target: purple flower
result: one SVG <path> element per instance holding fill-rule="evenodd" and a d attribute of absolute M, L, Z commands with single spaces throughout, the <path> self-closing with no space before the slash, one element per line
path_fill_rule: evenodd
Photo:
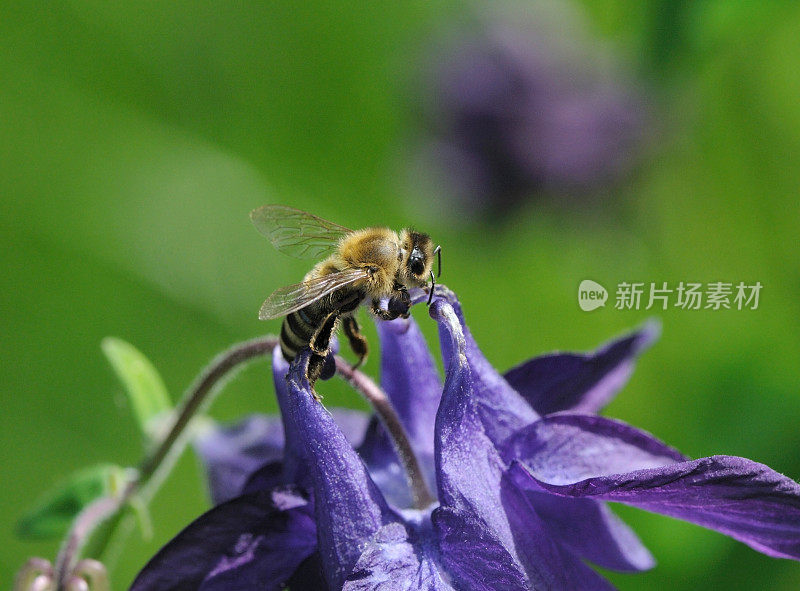
<path fill-rule="evenodd" d="M 597 57 L 605 52 L 576 27 L 565 26 L 565 15 L 547 15 L 534 24 L 524 24 L 530 18 L 496 18 L 459 36 L 436 55 L 436 63 L 431 65 L 426 86 L 425 120 L 429 135 L 422 160 L 433 163 L 444 194 L 469 205 L 465 210 L 501 214 L 524 199 L 554 193 L 560 197 L 590 194 L 616 183 L 630 173 L 640 156 L 649 125 L 643 94 Z"/>
<path fill-rule="evenodd" d="M 250 418 L 240 430 L 218 432 L 199 447 L 209 466 L 215 498 L 222 502 L 186 528 L 151 560 L 134 582 L 133 589 L 278 590 L 288 583 L 292 590 L 570 590 L 612 589 L 611 585 L 583 562 L 625 572 L 652 568 L 653 559 L 634 533 L 608 509 L 604 501 L 620 502 L 691 521 L 733 537 L 770 556 L 800 559 L 800 485 L 761 464 L 742 458 L 722 456 L 690 460 L 644 431 L 595 414 L 626 381 L 636 355 L 654 339 L 656 329 L 650 325 L 586 355 L 558 354 L 533 359 L 500 376 L 484 358 L 467 329 L 458 303 L 452 293 L 442 288 L 429 310 L 439 328 L 445 375 L 443 386 L 419 331 L 413 320 L 380 323 L 382 384 L 403 425 L 423 477 L 437 499 L 418 507 L 387 431 L 373 419 L 368 426 L 350 413 L 342 427 L 314 398 L 304 377 L 307 352 L 287 367 L 278 350 L 272 359 L 283 430 L 282 447 L 275 420 Z M 230 477 L 255 469 L 257 430 L 261 429 L 265 464 L 246 477 Z"/>

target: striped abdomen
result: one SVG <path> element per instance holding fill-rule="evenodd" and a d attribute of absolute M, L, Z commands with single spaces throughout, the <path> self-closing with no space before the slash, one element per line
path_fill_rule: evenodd
<path fill-rule="evenodd" d="M 312 305 L 287 315 L 283 321 L 280 336 L 280 342 L 282 354 L 287 361 L 292 361 L 300 350 L 308 346 L 314 334 L 320 326 L 329 312 L 319 305 Z"/>
<path fill-rule="evenodd" d="M 330 339 L 336 327 L 338 317 L 354 312 L 366 296 L 366 292 L 362 289 L 351 289 L 346 287 L 335 291 L 310 305 L 286 316 L 282 324 L 280 339 L 281 348 L 284 358 L 288 361 L 292 361 L 299 351 L 308 346 L 315 334 L 319 331 L 316 341 L 317 348 L 327 350 Z"/>

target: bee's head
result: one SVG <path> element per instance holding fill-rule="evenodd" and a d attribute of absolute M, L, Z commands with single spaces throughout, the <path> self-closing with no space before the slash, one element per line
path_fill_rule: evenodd
<path fill-rule="evenodd" d="M 430 238 L 427 234 L 420 233 L 410 230 L 403 230 L 401 234 L 401 243 L 404 255 L 403 262 L 403 270 L 408 286 L 413 287 L 420 287 L 426 284 L 431 272 L 436 251 Z"/>

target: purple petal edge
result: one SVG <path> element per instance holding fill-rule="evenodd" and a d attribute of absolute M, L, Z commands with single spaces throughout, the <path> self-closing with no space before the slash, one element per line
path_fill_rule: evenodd
<path fill-rule="evenodd" d="M 534 358 L 507 371 L 504 376 L 511 386 L 524 397 L 536 412 L 543 415 L 565 410 L 590 413 L 599 412 L 627 382 L 633 370 L 636 357 L 653 343 L 660 335 L 660 324 L 652 319 L 638 330 L 609 342 L 592 353 L 556 353 Z"/>
<path fill-rule="evenodd" d="M 442 505 L 433 511 L 432 520 L 439 540 L 442 562 L 457 582 L 458 589 L 488 589 L 484 582 L 497 579 L 500 589 L 530 589 L 527 577 L 516 553 L 509 519 L 500 502 L 500 485 L 505 465 L 485 432 L 474 403 L 473 376 L 466 353 L 467 345 L 461 322 L 451 304 L 443 299 L 435 298 L 428 312 L 439 325 L 446 375 L 441 403 L 437 414 L 435 434 L 438 496 Z M 490 564 L 492 569 L 480 585 L 481 568 L 488 569 Z"/>
<path fill-rule="evenodd" d="M 222 426 L 214 424 L 195 438 L 193 444 L 205 467 L 213 504 L 218 505 L 238 496 L 249 476 L 266 463 L 279 461 L 283 458 L 284 436 L 280 417 L 265 415 L 249 415 L 238 423 Z"/>
<path fill-rule="evenodd" d="M 526 490 L 549 493 L 565 497 L 588 498 L 619 502 L 682 519 L 728 535 L 769 556 L 800 560 L 800 485 L 762 464 L 741 457 L 725 456 L 712 456 L 705 458 L 607 476 L 586 479 L 572 484 L 556 485 L 539 480 L 521 462 L 514 462 L 510 470 L 517 485 Z"/>
<path fill-rule="evenodd" d="M 131 591 L 179 591 L 190 588 L 206 591 L 245 591 L 254 587 L 270 591 L 279 591 L 301 562 L 315 551 L 316 543 L 316 529 L 310 504 L 294 490 L 288 488 L 283 490 L 265 491 L 240 497 L 213 508 L 184 529 L 155 555 L 139 574 L 131 587 Z"/>
<path fill-rule="evenodd" d="M 651 569 L 655 566 L 655 559 L 631 528 L 612 512 L 610 507 L 605 503 L 594 499 L 562 497 L 551 494 L 526 491 L 526 498 L 543 523 L 546 530 L 543 535 L 557 541 L 577 557 L 591 562 L 601 567 L 622 572 L 639 572 Z"/>
<path fill-rule="evenodd" d="M 652 468 L 687 460 L 686 456 L 646 432 L 616 420 L 596 415 L 586 415 L 561 413 L 547 416 L 517 432 L 499 447 L 507 464 L 518 459 L 538 478 L 551 484 L 569 484 L 587 478 L 627 472 L 644 468 Z"/>

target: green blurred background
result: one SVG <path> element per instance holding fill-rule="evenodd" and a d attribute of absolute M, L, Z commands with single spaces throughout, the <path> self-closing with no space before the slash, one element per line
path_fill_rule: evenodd
<path fill-rule="evenodd" d="M 577 284 L 590 277 L 612 289 L 619 281 L 759 281 L 764 285 L 758 311 L 662 311 L 663 337 L 641 360 L 632 381 L 606 413 L 642 427 L 694 457 L 720 453 L 750 457 L 800 480 L 800 199 L 800 7 L 791 2 L 584 0 L 575 5 L 595 42 L 614 49 L 655 96 L 658 133 L 638 173 L 589 206 L 562 208 L 530 201 L 512 219 L 489 224 L 433 214 L 423 185 L 409 180 L 416 131 L 415 82 L 428 43 L 476 6 L 459 2 L 339 3 L 98 2 L 75 0 L 48 3 L 2 3 L 0 24 L 0 216 L 3 267 L 0 281 L 2 486 L 0 490 L 0 586 L 5 588 L 28 555 L 55 556 L 57 542 L 25 542 L 14 538 L 13 523 L 38 495 L 78 467 L 105 460 L 131 466 L 140 459 L 140 439 L 117 381 L 99 351 L 102 337 L 116 335 L 136 345 L 158 366 L 175 399 L 212 355 L 232 343 L 279 328 L 256 319 L 259 303 L 276 287 L 299 280 L 309 264 L 279 255 L 252 227 L 246 214 L 261 203 L 283 202 L 351 227 L 415 224 L 444 245 L 444 282 L 459 294 L 471 328 L 489 359 L 500 369 L 553 349 L 588 350 L 653 314 L 607 308 L 585 314 L 576 305 Z M 620 589 L 799 589 L 800 565 L 768 558 L 718 534 L 674 520 L 620 508 L 660 562 L 655 570 L 641 575 L 608 575 Z M 153 503 L 154 539 L 133 535 L 113 576 L 114 589 L 123 589 L 153 552 L 208 505 L 195 457 L 187 453 Z M 276 408 L 265 362 L 251 367 L 230 385 L 211 413 L 222 420 Z M 324 383 L 327 404 L 362 406 L 342 384 Z M 415 315 L 432 338 L 432 323 L 420 309 Z M 377 355 L 365 369 L 377 373 Z"/>

